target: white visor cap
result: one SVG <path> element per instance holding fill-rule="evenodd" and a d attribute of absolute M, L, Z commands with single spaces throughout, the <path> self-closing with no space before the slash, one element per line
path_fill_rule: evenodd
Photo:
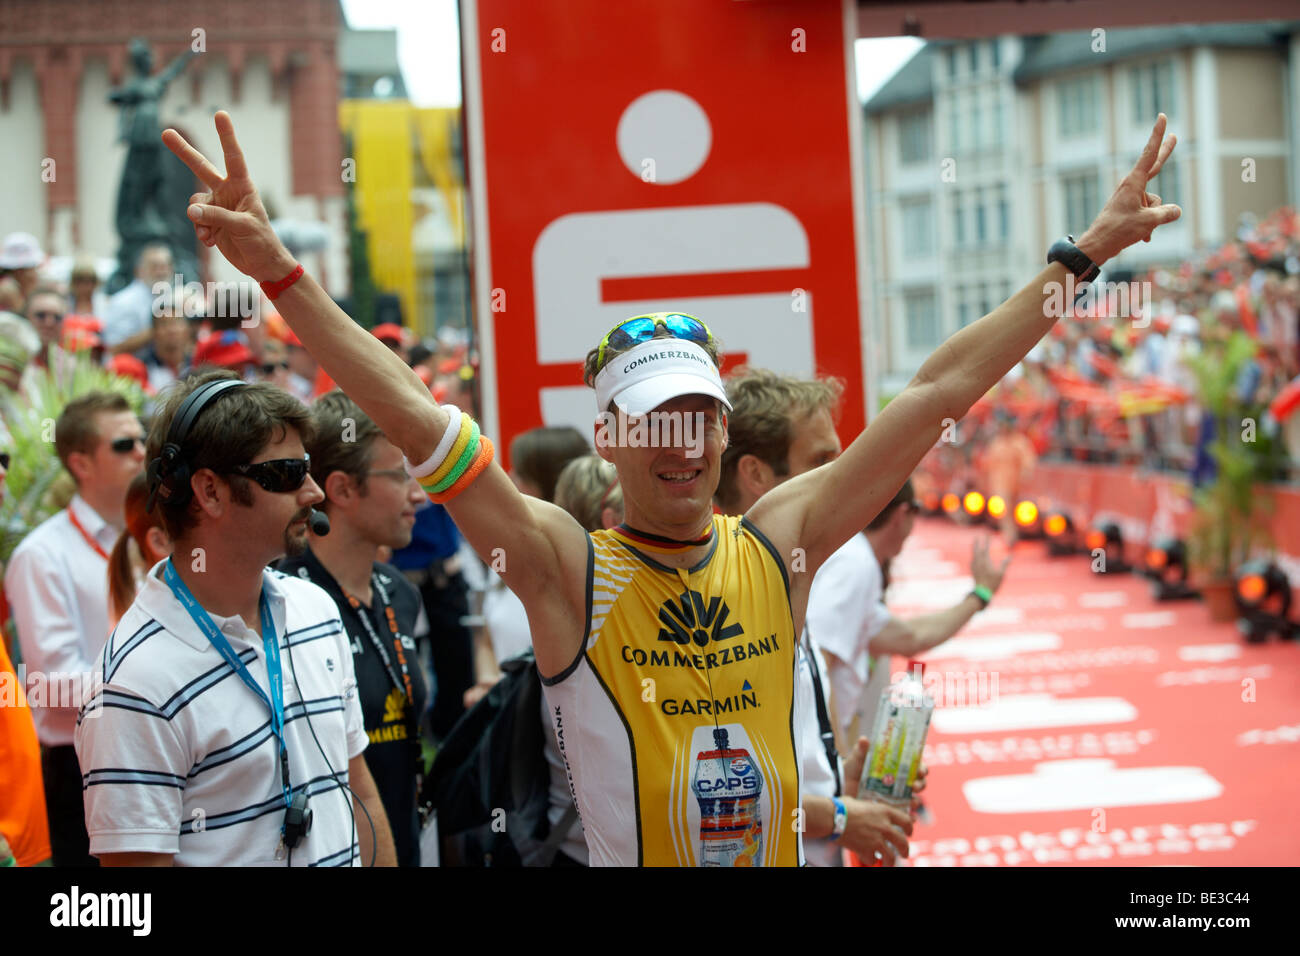
<path fill-rule="evenodd" d="M 612 400 L 627 415 L 638 416 L 647 414 L 665 402 L 682 395 L 701 394 L 719 399 L 727 410 L 731 410 L 717 367 L 703 347 L 691 341 L 674 338 L 657 338 L 640 344 L 610 360 L 595 378 L 597 413 L 605 412 Z"/>

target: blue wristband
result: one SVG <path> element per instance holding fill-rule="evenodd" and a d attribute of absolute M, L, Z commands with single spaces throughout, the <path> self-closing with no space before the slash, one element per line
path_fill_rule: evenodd
<path fill-rule="evenodd" d="M 834 809 L 833 828 L 830 840 L 837 840 L 844 834 L 847 824 L 847 810 L 845 804 L 838 796 L 832 798 Z"/>

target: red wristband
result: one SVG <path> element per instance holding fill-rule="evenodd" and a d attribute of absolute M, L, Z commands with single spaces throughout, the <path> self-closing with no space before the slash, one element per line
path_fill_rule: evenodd
<path fill-rule="evenodd" d="M 295 283 L 304 273 L 304 267 L 300 263 L 287 277 L 275 282 L 265 282 L 259 283 L 262 290 L 270 300 L 274 301 L 281 294 Z"/>

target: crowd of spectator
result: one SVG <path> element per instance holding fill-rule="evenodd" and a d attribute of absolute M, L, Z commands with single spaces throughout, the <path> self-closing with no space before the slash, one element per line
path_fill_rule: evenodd
<path fill-rule="evenodd" d="M 1261 478 L 1300 481 L 1300 230 L 1300 213 L 1285 207 L 1260 220 L 1243 223 L 1236 240 L 1176 264 L 1139 273 L 1107 271 L 1014 371 L 973 409 L 961 426 L 968 456 L 993 438 L 1000 420 L 1015 421 L 1016 430 L 1028 437 L 1039 455 L 1070 460 L 1129 464 L 1181 471 L 1200 477 L 1218 420 L 1254 421 L 1252 437 L 1261 462 Z"/>

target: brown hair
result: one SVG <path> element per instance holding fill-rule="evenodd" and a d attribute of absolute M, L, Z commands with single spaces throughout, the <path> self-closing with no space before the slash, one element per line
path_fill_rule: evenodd
<path fill-rule="evenodd" d="M 734 504 L 738 492 L 737 479 L 738 461 L 746 454 L 753 454 L 771 467 L 779 477 L 789 474 L 788 456 L 795 424 L 823 407 L 835 415 L 843 389 L 843 383 L 836 379 L 805 380 L 763 369 L 743 367 L 728 377 L 725 384 L 732 410 L 728 416 L 728 444 L 723 453 L 717 499 L 724 508 Z"/>
<path fill-rule="evenodd" d="M 205 468 L 223 474 L 237 503 L 250 506 L 253 500 L 249 479 L 226 471 L 231 465 L 248 463 L 270 443 L 281 440 L 289 429 L 295 429 L 306 447 L 312 441 L 312 421 L 309 411 L 297 398 L 270 383 L 251 383 L 221 393 L 205 408 L 181 443 L 181 457 L 188 463 L 191 474 Z M 176 412 L 189 394 L 204 383 L 220 379 L 237 379 L 238 375 L 228 370 L 215 370 L 189 376 L 168 388 L 163 394 L 149 431 L 146 452 L 149 462 L 159 456 Z M 174 541 L 199 523 L 192 499 L 169 504 L 159 498 L 155 507 L 161 510 L 165 529 Z"/>
<path fill-rule="evenodd" d="M 100 439 L 96 416 L 102 413 L 131 412 L 131 406 L 119 392 L 88 392 L 69 403 L 60 414 L 55 425 L 55 449 L 60 462 L 68 469 L 69 456 L 73 453 L 91 453 Z"/>
<path fill-rule="evenodd" d="M 867 530 L 875 530 L 883 526 L 897 509 L 903 504 L 914 500 L 915 494 L 912 482 L 909 477 L 893 498 L 867 525 Z"/>
<path fill-rule="evenodd" d="M 569 513 L 589 532 L 603 529 L 602 514 L 605 507 L 611 507 L 622 515 L 624 506 L 622 491 L 615 466 L 593 453 L 572 460 L 563 468 L 556 485 L 554 503 Z"/>
<path fill-rule="evenodd" d="M 327 476 L 336 471 L 342 471 L 358 481 L 361 495 L 366 495 L 366 474 L 373 459 L 373 440 L 383 437 L 383 433 L 355 402 L 338 389 L 316 399 L 311 409 L 313 435 L 305 447 L 311 458 L 311 475 L 324 491 Z M 328 510 L 328 496 L 317 508 Z"/>
<path fill-rule="evenodd" d="M 604 355 L 604 362 L 599 361 L 600 349 L 596 347 L 589 351 L 584 361 L 584 382 L 589 387 L 593 387 L 597 374 L 615 357 L 629 351 L 631 347 L 623 349 L 606 348 Z M 715 365 L 720 368 L 721 364 L 718 353 L 719 341 L 715 338 L 707 344 L 698 343 L 707 353 Z M 659 324 L 655 329 L 653 339 L 671 339 L 675 338 L 667 327 Z"/>
<path fill-rule="evenodd" d="M 134 566 L 137 560 L 144 561 L 147 548 L 147 534 L 153 528 L 164 528 L 161 508 L 157 508 L 151 513 L 146 510 L 149 488 L 147 476 L 142 472 L 133 478 L 128 488 L 124 503 L 126 529 L 118 538 L 110 554 L 108 563 L 109 605 L 111 617 L 119 619 L 135 599 L 136 593 Z"/>
<path fill-rule="evenodd" d="M 591 452 L 589 443 L 574 427 L 537 427 L 517 435 L 510 444 L 510 462 L 513 469 L 522 477 L 539 488 L 542 498 L 548 501 L 554 500 L 557 481 L 561 472 L 570 461 Z"/>

